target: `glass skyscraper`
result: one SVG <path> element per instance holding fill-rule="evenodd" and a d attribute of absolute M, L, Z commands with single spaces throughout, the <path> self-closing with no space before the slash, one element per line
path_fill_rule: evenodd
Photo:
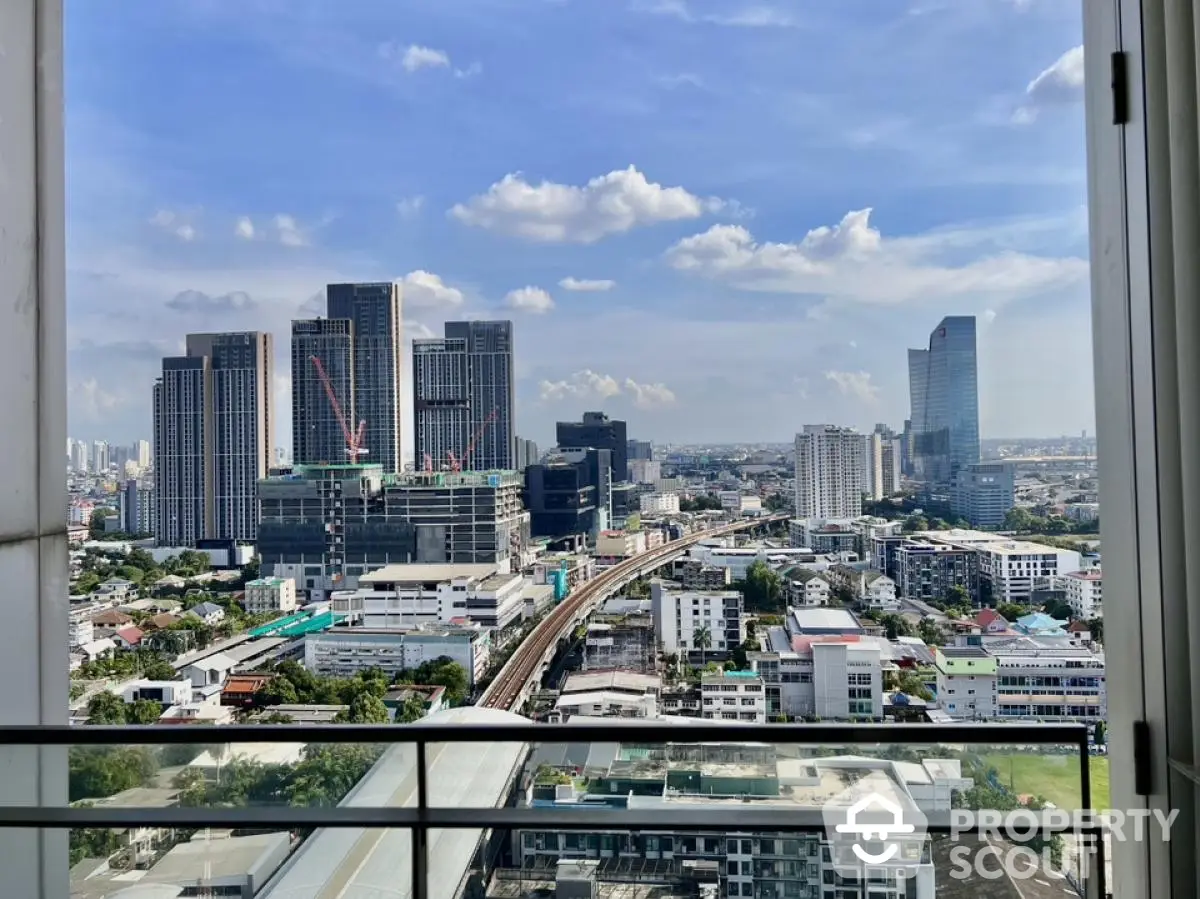
<path fill-rule="evenodd" d="M 931 333 L 927 349 L 910 349 L 908 354 L 912 428 L 914 436 L 913 461 L 917 478 L 928 484 L 949 485 L 959 471 L 979 461 L 980 457 L 976 330 L 975 316 L 947 316 Z"/>

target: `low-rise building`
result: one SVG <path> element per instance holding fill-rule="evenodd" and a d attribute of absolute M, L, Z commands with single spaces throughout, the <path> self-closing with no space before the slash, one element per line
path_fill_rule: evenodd
<path fill-rule="evenodd" d="M 1074 617 L 1085 621 L 1092 618 L 1103 617 L 1102 590 L 1102 574 L 1100 569 L 1089 569 L 1058 575 L 1055 579 L 1055 585 L 1064 591 L 1065 600 L 1070 606 Z"/>
<path fill-rule="evenodd" d="M 967 720 L 990 720 L 997 716 L 998 675 L 998 661 L 980 646 L 948 646 L 935 648 L 935 664 L 937 671 L 937 697 L 940 708 L 952 718 Z"/>
<path fill-rule="evenodd" d="M 148 700 L 161 704 L 164 709 L 171 706 L 189 703 L 193 698 L 193 682 L 186 679 L 166 681 L 158 681 L 143 679 L 124 684 L 122 696 L 126 703 Z"/>
<path fill-rule="evenodd" d="M 596 540 L 596 548 L 595 553 L 597 557 L 609 559 L 623 559 L 635 556 L 646 550 L 645 534 L 639 531 L 607 530 L 599 533 Z"/>
<path fill-rule="evenodd" d="M 639 507 L 642 515 L 655 515 L 678 514 L 680 510 L 680 500 L 678 494 L 650 492 L 639 495 Z"/>
<path fill-rule="evenodd" d="M 763 678 L 753 672 L 734 671 L 703 675 L 701 681 L 702 717 L 709 720 L 750 722 L 762 724 L 767 721 L 767 706 Z"/>
<path fill-rule="evenodd" d="M 794 566 L 780 572 L 784 584 L 786 601 L 789 606 L 797 607 L 812 606 L 826 606 L 830 604 L 831 594 L 831 583 L 818 572 L 804 567 Z"/>
<path fill-rule="evenodd" d="M 1069 637 L 1016 636 L 989 641 L 985 649 L 996 659 L 998 679 L 996 717 L 1002 720 L 1080 721 L 1088 724 L 1105 719 L 1107 711 L 1105 663 L 1103 652 L 1072 644 Z"/>
<path fill-rule="evenodd" d="M 223 607 L 215 603 L 206 601 L 197 604 L 187 611 L 185 615 L 197 618 L 206 625 L 214 627 L 223 622 L 227 614 Z"/>
<path fill-rule="evenodd" d="M 490 632 L 480 628 L 373 629 L 360 627 L 338 627 L 324 632 L 305 635 L 304 641 L 304 663 L 306 668 L 320 674 L 347 677 L 371 668 L 378 668 L 389 674 L 416 669 L 423 663 L 446 657 L 465 668 L 472 685 L 485 674 L 490 653 Z"/>
<path fill-rule="evenodd" d="M 698 590 L 724 590 L 731 584 L 732 580 L 730 569 L 722 566 L 708 565 L 701 561 L 694 559 L 686 559 L 681 561 L 679 568 L 680 580 L 685 589 Z"/>
<path fill-rule="evenodd" d="M 693 655 L 706 658 L 721 658 L 726 656 L 745 640 L 744 598 L 739 591 L 695 591 L 675 590 L 662 581 L 655 580 L 650 587 L 656 636 L 665 653 Z"/>
<path fill-rule="evenodd" d="M 267 577 L 248 581 L 245 585 L 243 602 L 247 613 L 252 615 L 270 612 L 290 613 L 297 609 L 297 595 L 295 581 L 291 578 Z"/>
<path fill-rule="evenodd" d="M 789 636 L 780 628 L 769 628 L 763 652 L 749 653 L 751 668 L 761 676 L 766 687 L 766 714 L 771 718 L 778 717 L 846 721 L 882 720 L 883 713 L 882 647 L 878 641 L 853 634 L 817 636 Z"/>
<path fill-rule="evenodd" d="M 358 589 L 351 591 L 335 591 L 331 597 L 331 609 L 335 614 L 348 616 L 353 623 L 372 629 L 404 628 L 469 621 L 488 628 L 506 628 L 523 618 L 525 580 L 521 574 L 501 572 L 494 563 L 471 565 L 410 564 L 390 565 L 360 576 Z"/>

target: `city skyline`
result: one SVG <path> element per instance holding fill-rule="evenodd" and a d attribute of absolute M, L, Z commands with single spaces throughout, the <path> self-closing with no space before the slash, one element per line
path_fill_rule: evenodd
<path fill-rule="evenodd" d="M 148 432 L 150 417 L 142 387 L 189 330 L 264 330 L 286 341 L 291 321 L 317 312 L 325 283 L 398 280 L 404 288 L 408 338 L 439 334 L 443 321 L 512 318 L 519 333 L 516 392 L 522 434 L 546 443 L 555 421 L 600 408 L 660 442 L 727 442 L 742 434 L 785 441 L 799 422 L 831 421 L 865 430 L 883 419 L 898 429 L 908 403 L 904 348 L 921 344 L 931 319 L 954 313 L 978 317 L 982 434 L 1075 433 L 1093 426 L 1078 9 L 1060 4 L 995 2 L 924 7 L 851 2 L 799 13 L 771 4 L 774 25 L 698 0 L 689 17 L 648 2 L 613 8 L 490 0 L 467 5 L 411 4 L 402 9 L 314 7 L 302 22 L 273 7 L 169 6 L 132 2 L 115 11 L 77 10 L 68 39 L 68 171 L 71 431 L 101 435 Z M 183 57 L 222 71 L 222 79 L 190 82 L 173 63 Z M 275 370 L 277 406 L 290 406 L 286 365 Z M 852 67 L 872 90 L 847 90 L 838 74 Z M 201 124 L 218 114 L 235 141 Z M 876 53 L 881 44 L 913 52 Z"/>

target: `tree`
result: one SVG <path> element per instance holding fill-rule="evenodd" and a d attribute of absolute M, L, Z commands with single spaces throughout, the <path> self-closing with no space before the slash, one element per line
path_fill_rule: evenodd
<path fill-rule="evenodd" d="M 765 509 L 769 512 L 777 512 L 787 508 L 790 504 L 788 500 L 780 493 L 776 492 L 768 495 L 764 503 Z"/>
<path fill-rule="evenodd" d="M 425 716 L 426 712 L 426 705 L 424 699 L 419 695 L 415 693 L 406 698 L 400 709 L 396 713 L 396 723 L 411 723 L 419 720 Z"/>
<path fill-rule="evenodd" d="M 157 766 L 152 749 L 145 747 L 88 747 L 79 746 L 70 748 L 69 759 L 69 801 L 110 796 L 132 787 L 148 785 L 157 772 Z"/>
<path fill-rule="evenodd" d="M 162 715 L 162 704 L 150 700 L 138 700 L 131 704 L 126 704 L 125 717 L 125 724 L 145 725 L 155 724 Z"/>
<path fill-rule="evenodd" d="M 1104 721 L 1098 721 L 1094 727 L 1093 738 L 1096 745 L 1101 746 L 1105 745 L 1106 741 L 1106 725 Z"/>
<path fill-rule="evenodd" d="M 365 724 L 381 724 L 390 722 L 388 710 L 380 698 L 367 691 L 362 691 L 352 699 L 347 710 L 337 716 L 337 720 L 344 723 Z"/>
<path fill-rule="evenodd" d="M 948 606 L 965 607 L 970 607 L 971 602 L 969 593 L 963 585 L 955 584 L 946 591 L 945 600 Z"/>
<path fill-rule="evenodd" d="M 178 676 L 173 665 L 156 652 L 140 650 L 137 653 L 138 663 L 142 676 L 150 680 L 174 681 Z"/>
<path fill-rule="evenodd" d="M 895 686 L 900 692 L 929 701 L 933 699 L 933 695 L 919 675 L 910 671 L 897 678 Z"/>
<path fill-rule="evenodd" d="M 1010 622 L 1013 622 L 1027 614 L 1028 610 L 1023 606 L 1013 603 L 1002 603 L 996 608 L 997 613 Z"/>
<path fill-rule="evenodd" d="M 89 538 L 94 540 L 104 534 L 104 522 L 107 517 L 118 515 L 117 510 L 104 507 L 93 509 L 89 521 Z"/>
<path fill-rule="evenodd" d="M 888 640 L 894 640 L 902 636 L 913 636 L 913 631 L 912 627 L 906 619 L 901 616 L 894 613 L 883 613 L 879 618 L 879 623 L 884 627 Z"/>
<path fill-rule="evenodd" d="M 1043 610 L 1046 614 L 1055 619 L 1060 620 L 1070 620 L 1072 616 L 1072 611 L 1071 607 L 1066 601 L 1058 599 L 1051 599 L 1045 603 Z"/>
<path fill-rule="evenodd" d="M 927 519 L 920 515 L 913 514 L 906 518 L 902 526 L 902 530 L 908 533 L 929 530 L 929 524 Z"/>
<path fill-rule="evenodd" d="M 135 584 L 140 584 L 143 580 L 145 576 L 144 572 L 139 568 L 128 564 L 118 567 L 117 572 L 120 577 Z"/>
<path fill-rule="evenodd" d="M 943 645 L 946 641 L 946 637 L 942 630 L 931 617 L 926 617 L 921 620 L 918 629 L 918 636 L 921 640 L 930 645 Z"/>
<path fill-rule="evenodd" d="M 72 866 L 87 858 L 108 859 L 122 848 L 122 840 L 119 832 L 109 828 L 72 828 L 69 834 L 69 859 Z M 82 802 L 75 805 L 79 808 L 93 807 L 94 803 Z"/>
<path fill-rule="evenodd" d="M 262 706 L 283 705 L 292 705 L 300 703 L 297 689 L 290 679 L 283 676 L 278 676 L 264 684 L 253 696 L 255 704 Z"/>
<path fill-rule="evenodd" d="M 92 698 L 87 707 L 88 724 L 95 725 L 123 725 L 127 723 L 126 704 L 122 697 L 107 691 L 102 691 Z"/>
<path fill-rule="evenodd" d="M 704 667 L 705 654 L 706 650 L 710 649 L 712 645 L 712 637 L 710 629 L 702 625 L 694 631 L 693 638 L 693 642 L 696 647 L 700 649 L 701 655 L 701 666 Z"/>
<path fill-rule="evenodd" d="M 1031 532 L 1034 524 L 1033 517 L 1027 509 L 1014 507 L 1007 512 L 1004 521 L 1004 530 L 1011 531 L 1018 533 L 1027 533 Z"/>
<path fill-rule="evenodd" d="M 742 585 L 747 611 L 765 611 L 779 613 L 783 607 L 783 579 L 762 560 L 757 560 L 748 567 L 745 579 Z"/>
<path fill-rule="evenodd" d="M 1093 640 L 1097 643 L 1103 643 L 1103 618 L 1099 617 L 1094 617 L 1087 620 L 1086 624 Z"/>

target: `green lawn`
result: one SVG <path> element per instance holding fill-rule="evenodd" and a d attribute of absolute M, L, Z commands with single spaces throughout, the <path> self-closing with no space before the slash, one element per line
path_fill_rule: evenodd
<path fill-rule="evenodd" d="M 1081 805 L 1081 789 L 1078 755 L 1039 755 L 1032 753 L 1014 753 L 1010 754 L 989 754 L 984 758 L 995 767 L 1004 786 L 1012 788 L 1016 793 L 1041 795 L 1058 807 L 1069 810 L 1079 809 Z M 1107 756 L 1089 756 L 1093 810 L 1106 809 L 1109 804 L 1109 761 Z"/>

